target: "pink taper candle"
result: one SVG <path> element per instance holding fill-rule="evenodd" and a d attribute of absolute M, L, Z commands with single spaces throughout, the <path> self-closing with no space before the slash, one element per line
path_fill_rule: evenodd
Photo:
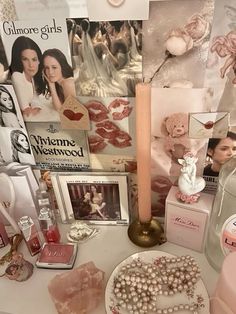
<path fill-rule="evenodd" d="M 138 205 L 139 221 L 142 223 L 149 222 L 151 219 L 151 172 L 150 174 L 151 166 L 151 101 L 151 85 L 147 83 L 138 83 L 136 86 L 136 142 L 137 152 L 136 156 L 137 160 L 137 172 L 138 194 Z"/>

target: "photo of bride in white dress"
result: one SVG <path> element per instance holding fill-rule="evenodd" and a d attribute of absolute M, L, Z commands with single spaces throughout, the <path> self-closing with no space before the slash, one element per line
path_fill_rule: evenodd
<path fill-rule="evenodd" d="M 142 23 L 138 21 L 90 22 L 88 19 L 67 19 L 68 34 L 73 64 L 77 96 L 96 96 L 100 97 L 125 96 L 134 96 L 136 83 L 142 79 L 142 57 L 141 53 L 142 49 Z"/>

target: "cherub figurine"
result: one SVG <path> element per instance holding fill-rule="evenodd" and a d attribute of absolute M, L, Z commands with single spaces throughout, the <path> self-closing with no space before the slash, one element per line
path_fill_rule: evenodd
<path fill-rule="evenodd" d="M 201 177 L 197 177 L 196 174 L 196 163 L 198 159 L 190 152 L 184 154 L 183 159 L 178 159 L 178 162 L 182 165 L 181 172 L 181 173 L 178 180 L 179 191 L 176 196 L 177 198 L 186 203 L 193 203 L 197 201 L 200 196 L 199 192 L 203 190 L 205 186 L 205 180 Z"/>

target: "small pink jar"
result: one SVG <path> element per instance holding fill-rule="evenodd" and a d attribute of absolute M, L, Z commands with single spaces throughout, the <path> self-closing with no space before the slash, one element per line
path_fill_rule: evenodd
<path fill-rule="evenodd" d="M 226 256 L 224 260 L 219 278 L 216 287 L 215 292 L 210 301 L 210 314 L 235 314 L 236 306 L 236 252 L 231 252 Z"/>

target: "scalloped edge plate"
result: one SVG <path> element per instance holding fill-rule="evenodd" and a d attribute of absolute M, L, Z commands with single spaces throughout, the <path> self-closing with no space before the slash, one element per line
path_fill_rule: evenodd
<path fill-rule="evenodd" d="M 177 256 L 165 252 L 159 251 L 151 250 L 149 251 L 145 251 L 138 253 L 132 254 L 117 265 L 111 274 L 107 282 L 105 293 L 105 306 L 107 314 L 128 314 L 129 312 L 117 306 L 116 300 L 112 293 L 113 287 L 113 281 L 120 268 L 133 260 L 138 258 L 147 263 L 153 262 L 157 259 L 163 256 L 172 258 Z M 198 314 L 209 314 L 209 297 L 205 286 L 201 278 L 196 284 L 193 294 L 188 296 L 186 293 L 180 293 L 173 296 L 159 296 L 158 299 L 159 309 L 167 308 L 175 305 L 184 304 L 188 304 L 197 303 L 199 307 L 198 308 Z M 174 312 L 177 314 L 190 314 L 190 311 L 183 310 L 183 311 Z"/>

